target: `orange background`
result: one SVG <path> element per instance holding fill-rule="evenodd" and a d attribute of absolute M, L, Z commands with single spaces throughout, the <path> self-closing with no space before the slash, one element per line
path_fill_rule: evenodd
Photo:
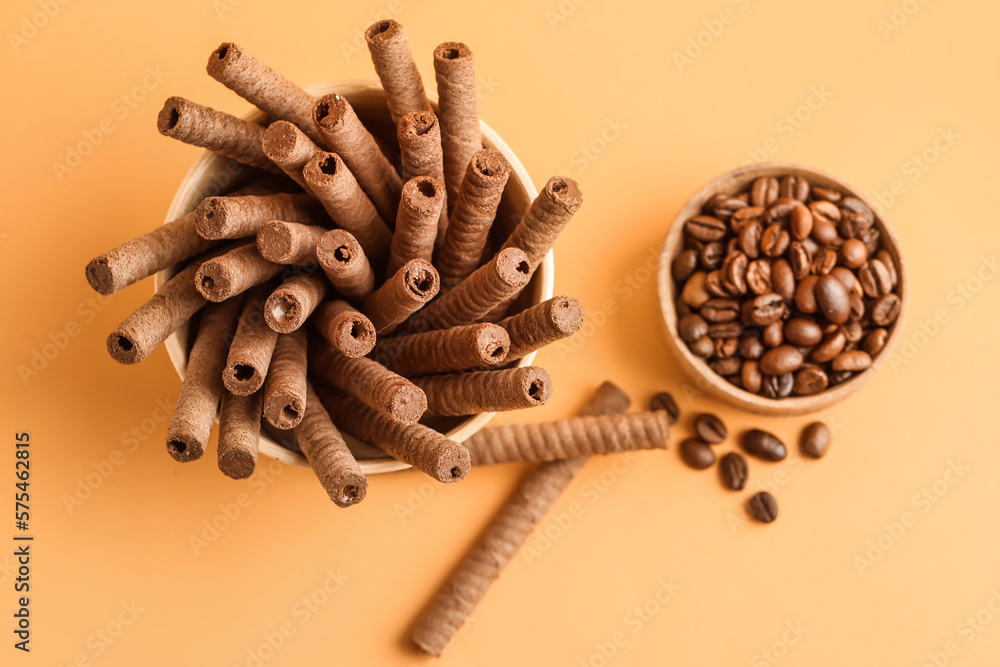
<path fill-rule="evenodd" d="M 5 214 L 0 222 L 0 260 L 9 309 L 3 328 L 3 542 L 10 541 L 14 431 L 31 431 L 33 459 L 33 651 L 28 657 L 12 649 L 13 558 L 0 555 L 3 664 L 252 664 L 263 648 L 264 665 L 427 665 L 406 641 L 410 624 L 528 468 L 516 465 L 474 470 L 466 482 L 443 487 L 412 471 L 374 477 L 365 503 L 346 511 L 333 507 L 310 472 L 262 462 L 263 475 L 244 483 L 223 478 L 210 459 L 182 467 L 164 454 L 165 402 L 172 402 L 180 384 L 162 348 L 137 367 L 119 367 L 105 353 L 105 335 L 152 293 L 150 280 L 101 302 L 85 283 L 82 268 L 91 257 L 159 223 L 196 150 L 159 136 L 153 125 L 163 98 L 177 94 L 239 114 L 249 105 L 204 74 L 206 57 L 223 40 L 234 40 L 298 83 L 374 76 L 360 32 L 387 12 L 405 25 L 425 81 L 433 82 L 430 51 L 443 40 L 463 40 L 473 48 L 481 76 L 481 114 L 517 152 L 538 185 L 560 171 L 579 179 L 587 202 L 558 244 L 556 290 L 582 299 L 591 322 L 574 340 L 538 355 L 558 384 L 550 405 L 514 419 L 543 420 L 572 414 L 602 378 L 613 378 L 642 406 L 658 389 L 674 391 L 686 415 L 673 434 L 678 443 L 700 409 L 723 415 L 732 433 L 759 425 L 793 442 L 807 419 L 764 419 L 737 412 L 714 400 L 690 396 L 662 338 L 654 279 L 648 270 L 674 213 L 701 184 L 739 163 L 764 157 L 809 162 L 843 176 L 882 201 L 909 258 L 912 301 L 899 356 L 857 395 L 821 415 L 835 427 L 835 443 L 823 461 L 752 462 L 749 490 L 772 488 L 782 513 L 769 527 L 743 522 L 744 494 L 724 491 L 714 472 L 683 468 L 675 450 L 591 463 L 488 595 L 441 664 L 693 665 L 994 664 L 1000 649 L 1000 575 L 997 316 L 1000 292 L 996 261 L 1000 232 L 995 213 L 1000 7 L 986 2 L 851 1 L 837 4 L 744 0 L 686 3 L 572 1 L 480 3 L 404 0 L 270 5 L 258 0 L 99 2 L 10 0 L 3 5 L 2 80 Z M 81 142 L 87 154 L 67 171 L 53 167 Z M 214 520 L 224 528 L 197 550 L 191 543 Z M 37 350 L 38 375 L 21 378 Z"/>

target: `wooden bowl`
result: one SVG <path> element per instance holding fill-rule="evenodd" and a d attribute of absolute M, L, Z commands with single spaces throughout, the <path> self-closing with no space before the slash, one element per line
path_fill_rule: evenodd
<path fill-rule="evenodd" d="M 734 406 L 758 414 L 781 416 L 807 414 L 831 406 L 854 392 L 867 382 L 890 353 L 901 332 L 909 297 L 906 263 L 896 234 L 880 212 L 866 195 L 839 177 L 811 166 L 788 162 L 770 162 L 741 167 L 714 179 L 687 201 L 673 221 L 667 234 L 661 255 L 658 276 L 660 303 L 669 344 L 687 373 L 696 379 L 696 388 L 719 398 Z M 874 212 L 876 225 L 880 232 L 881 244 L 892 256 L 898 272 L 897 294 L 901 301 L 900 315 L 890 329 L 886 346 L 874 359 L 871 367 L 840 384 L 814 395 L 771 399 L 738 388 L 713 371 L 703 359 L 693 354 L 678 334 L 675 304 L 676 287 L 671 270 L 672 259 L 683 249 L 683 228 L 686 221 L 699 214 L 709 198 L 720 191 L 735 194 L 748 188 L 755 179 L 764 176 L 782 176 L 789 174 L 803 176 L 813 185 L 834 189 L 861 200 Z"/>
<path fill-rule="evenodd" d="M 491 241 L 498 249 L 537 195 L 537 191 L 523 165 L 503 140 L 484 122 L 480 122 L 484 145 L 504 153 L 511 166 L 511 176 L 506 186 L 491 235 Z M 366 80 L 321 82 L 306 89 L 318 97 L 335 91 L 346 97 L 370 131 L 387 145 L 396 146 L 395 130 L 386 107 L 384 92 L 379 82 Z M 167 222 L 195 209 L 204 197 L 224 190 L 233 177 L 229 175 L 236 164 L 210 151 L 204 151 L 182 181 L 166 216 Z M 289 431 L 280 431 L 263 422 L 259 452 L 288 464 L 309 467 L 309 463 L 302 454 L 288 447 L 294 445 Z M 381 473 L 406 469 L 410 466 L 385 455 L 383 451 L 344 434 L 348 444 L 366 474 Z M 550 251 L 517 302 L 521 308 L 539 303 L 552 297 L 554 284 L 554 259 Z M 468 417 L 442 420 L 439 430 L 455 441 L 463 441 L 484 426 L 496 413 L 479 413 Z M 171 361 L 182 379 L 185 375 L 189 345 L 189 326 L 185 324 L 166 340 L 165 344 Z M 156 274 L 154 286 L 157 291 L 176 272 L 177 266 Z M 265 113 L 255 110 L 244 117 L 255 122 L 264 121 Z M 532 353 L 517 361 L 517 366 L 529 366 L 536 355 Z M 429 92 L 429 96 L 436 112 L 436 99 Z"/>

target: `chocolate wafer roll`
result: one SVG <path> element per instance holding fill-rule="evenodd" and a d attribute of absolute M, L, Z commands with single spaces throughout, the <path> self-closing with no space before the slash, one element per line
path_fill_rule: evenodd
<path fill-rule="evenodd" d="M 237 395 L 247 396 L 258 391 L 264 383 L 279 334 L 267 326 L 264 315 L 264 304 L 270 292 L 268 285 L 262 285 L 253 289 L 248 295 L 233 338 L 231 342 L 223 375 L 223 382 L 228 391 Z"/>
<path fill-rule="evenodd" d="M 498 253 L 492 260 L 475 271 L 467 278 L 420 311 L 414 326 L 431 329 L 457 326 L 476 322 L 500 304 L 518 293 L 530 280 L 532 272 L 524 252 L 516 248 L 507 248 Z"/>
<path fill-rule="evenodd" d="M 355 236 L 344 230 L 335 229 L 326 233 L 317 244 L 316 251 L 317 260 L 330 281 L 341 295 L 352 302 L 359 303 L 373 292 L 375 279 L 374 272 Z"/>
<path fill-rule="evenodd" d="M 586 457 L 541 463 L 535 470 L 527 475 L 439 592 L 425 609 L 415 625 L 411 636 L 415 644 L 425 652 L 440 656 L 493 583 L 511 561 L 586 462 Z M 626 412 L 630 402 L 626 394 L 610 382 L 604 382 L 580 414 L 613 414 Z"/>
<path fill-rule="evenodd" d="M 372 351 L 376 341 L 376 331 L 371 321 L 344 300 L 325 301 L 316 311 L 314 321 L 316 330 L 340 352 L 349 357 L 363 357 Z"/>
<path fill-rule="evenodd" d="M 223 391 L 222 373 L 230 340 L 243 304 L 241 299 L 231 299 L 223 303 L 206 308 L 201 318 L 194 344 L 189 355 L 186 371 L 171 420 L 166 431 L 167 450 L 176 461 L 185 462 L 196 460 L 204 454 L 209 436 L 218 412 L 220 398 Z"/>
<path fill-rule="evenodd" d="M 451 416 L 469 415 L 481 412 L 494 412 L 515 410 L 540 406 L 546 404 L 551 396 L 552 386 L 551 378 L 545 370 L 539 367 L 527 366 L 517 368 L 432 375 L 414 378 L 413 382 L 425 392 L 428 402 L 426 415 Z"/>
<path fill-rule="evenodd" d="M 478 368 L 486 368 L 502 363 L 506 357 L 510 342 L 507 332 L 503 328 L 491 323 L 479 323 L 469 325 L 399 336 L 380 340 L 373 357 L 391 370 L 405 376 L 417 376 Z"/>
<path fill-rule="evenodd" d="M 326 295 L 328 283 L 319 272 L 304 272 L 290 276 L 269 296 L 264 308 L 264 314 L 267 325 L 279 333 L 289 333 L 299 328 L 313 312 Z"/>
<path fill-rule="evenodd" d="M 224 42 L 212 53 L 208 61 L 207 70 L 209 75 L 272 117 L 293 123 L 300 128 L 316 142 L 320 141 L 318 132 L 313 128 L 312 117 L 313 96 L 266 65 L 234 43 Z"/>
<path fill-rule="evenodd" d="M 339 227 L 351 233 L 361 245 L 373 263 L 383 266 L 389 256 L 391 232 L 371 202 L 359 186 L 352 173 L 340 156 L 334 153 L 320 152 L 313 156 L 304 168 L 303 174 L 310 188 Z"/>
<path fill-rule="evenodd" d="M 437 118 L 432 112 L 409 112 L 400 119 L 397 129 L 397 137 L 401 153 L 401 163 L 402 181 L 405 183 L 417 177 L 431 177 L 443 187 L 445 182 L 440 126 Z M 437 228 L 436 244 L 443 241 L 448 222 L 447 189 L 442 195 L 442 205 Z"/>
<path fill-rule="evenodd" d="M 268 126 L 262 137 L 262 150 L 265 156 L 304 189 L 309 192 L 309 188 L 302 174 L 304 166 L 315 153 L 321 150 L 307 135 L 295 125 L 287 121 L 279 120 Z"/>
<path fill-rule="evenodd" d="M 258 456 L 263 392 L 258 391 L 250 395 L 242 396 L 222 391 L 218 448 L 218 466 L 223 473 L 234 479 L 244 479 L 250 477 L 254 472 Z"/>
<path fill-rule="evenodd" d="M 352 395 L 381 414 L 400 424 L 415 424 L 426 409 L 426 397 L 423 391 L 408 380 L 390 371 L 380 364 L 366 357 L 349 358 L 330 346 L 314 343 L 309 346 L 309 370 L 339 389 Z"/>
<path fill-rule="evenodd" d="M 570 178 L 558 176 L 550 179 L 523 216 L 521 220 L 502 248 L 516 247 L 521 249 L 527 254 L 531 268 L 535 270 L 552 247 L 558 236 L 582 203 L 582 194 L 576 182 Z"/>
<path fill-rule="evenodd" d="M 341 157 L 384 221 L 390 225 L 394 220 L 402 183 L 399 175 L 384 154 L 373 137 L 360 121 L 347 99 L 338 94 L 329 94 L 319 99 L 314 106 L 313 119 L 322 137 L 320 144 Z"/>
<path fill-rule="evenodd" d="M 193 102 L 181 97 L 169 97 L 158 115 L 157 127 L 161 134 L 195 146 L 205 148 L 242 163 L 281 174 L 280 169 L 265 156 L 261 148 L 265 127 Z"/>
<path fill-rule="evenodd" d="M 457 42 L 444 42 L 434 50 L 434 66 L 437 83 L 439 118 L 444 159 L 445 182 L 447 187 L 449 206 L 453 209 L 457 200 L 459 190 L 469 164 L 474 154 L 483 148 L 478 109 L 478 93 L 474 60 L 472 52 L 465 44 Z"/>
<path fill-rule="evenodd" d="M 510 348 L 506 360 L 518 359 L 543 347 L 573 334 L 582 326 L 584 319 L 584 309 L 578 300 L 566 296 L 557 296 L 497 322 L 510 335 Z"/>
<path fill-rule="evenodd" d="M 209 301 L 220 302 L 239 294 L 278 275 L 286 267 L 266 260 L 258 252 L 255 243 L 247 243 L 201 264 L 194 278 L 194 283 L 199 293 Z"/>
<path fill-rule="evenodd" d="M 337 423 L 343 430 L 368 443 L 378 447 L 394 458 L 409 464 L 439 481 L 446 483 L 459 481 L 465 478 L 470 468 L 468 452 L 464 446 L 421 424 L 401 425 L 346 393 L 331 390 L 327 387 L 317 387 L 319 398 L 330 411 Z"/>
<path fill-rule="evenodd" d="M 303 193 L 279 193 L 266 195 L 228 196 L 207 197 L 196 208 L 196 230 L 205 239 L 235 239 L 256 235 L 264 224 L 273 220 L 278 220 L 313 225 L 330 226 L 331 222 L 315 198 Z"/>
<path fill-rule="evenodd" d="M 316 247 L 321 237 L 329 231 L 324 227 L 274 220 L 264 224 L 257 233 L 256 241 L 258 252 L 267 260 L 279 264 L 305 266 L 316 266 Z"/>
<path fill-rule="evenodd" d="M 421 308 L 438 294 L 440 287 L 440 281 L 437 272 L 429 262 L 422 259 L 413 259 L 404 264 L 400 269 L 365 300 L 362 310 L 368 316 L 379 335 L 385 335 L 393 331 L 412 314 Z"/>
<path fill-rule="evenodd" d="M 263 415 L 274 428 L 285 430 L 291 429 L 300 423 L 306 410 L 307 376 L 307 345 L 308 337 L 305 329 L 301 328 L 291 333 L 279 335 L 272 357 L 264 387 Z"/>
<path fill-rule="evenodd" d="M 575 417 L 552 422 L 528 424 L 508 424 L 482 429 L 466 441 L 475 466 L 520 461 L 549 461 L 579 456 L 588 456 L 667 447 L 669 443 L 668 419 L 664 410 L 623 415 Z"/>
<path fill-rule="evenodd" d="M 400 118 L 409 111 L 430 111 L 431 108 L 426 96 L 421 78 L 413 59 L 403 27 L 396 21 L 389 19 L 375 22 L 365 32 L 365 37 L 376 72 L 386 93 L 386 101 L 394 125 L 398 125 Z"/>
<path fill-rule="evenodd" d="M 417 177 L 406 182 L 403 189 L 396 221 L 396 226 L 390 243 L 390 255 L 386 272 L 387 277 L 393 275 L 407 262 L 413 259 L 420 259 L 431 263 L 438 230 L 440 213 L 445 200 L 444 185 L 430 177 Z"/>
<path fill-rule="evenodd" d="M 362 501 L 366 495 L 368 482 L 342 436 L 331 420 L 329 414 L 317 396 L 312 386 L 307 384 L 306 415 L 295 428 L 294 433 L 299 446 L 329 497 L 340 507 L 348 507 Z"/>

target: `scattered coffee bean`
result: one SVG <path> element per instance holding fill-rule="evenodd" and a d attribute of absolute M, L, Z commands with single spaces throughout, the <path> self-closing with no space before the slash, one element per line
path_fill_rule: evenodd
<path fill-rule="evenodd" d="M 746 460 L 742 455 L 737 452 L 731 452 L 722 457 L 719 467 L 722 480 L 724 485 L 729 489 L 738 491 L 743 489 L 746 484 L 748 476 L 748 465 Z"/>
<path fill-rule="evenodd" d="M 727 429 L 723 421 L 716 415 L 709 413 L 702 413 L 695 418 L 694 425 L 695 432 L 702 441 L 709 444 L 717 444 L 723 442 L 727 435 Z"/>
<path fill-rule="evenodd" d="M 667 392 L 660 392 L 652 397 L 650 401 L 650 410 L 662 410 L 667 413 L 668 421 L 671 426 L 678 421 L 680 414 L 680 410 L 675 400 L 671 394 Z"/>
<path fill-rule="evenodd" d="M 787 455 L 787 451 L 783 442 L 776 436 L 766 431 L 758 429 L 753 429 L 744 433 L 743 440 L 743 447 L 746 452 L 756 457 L 770 461 L 782 461 Z"/>
<path fill-rule="evenodd" d="M 687 465 L 695 469 L 706 469 L 715 463 L 715 453 L 711 447 L 697 438 L 688 438 L 681 443 L 680 448 L 681 457 Z"/>
<path fill-rule="evenodd" d="M 812 458 L 821 458 L 826 452 L 831 442 L 832 438 L 831 432 L 828 426 L 822 421 L 817 421 L 809 424 L 804 428 L 800 445 L 800 449 L 803 455 Z"/>
<path fill-rule="evenodd" d="M 766 491 L 761 491 L 750 498 L 748 502 L 748 511 L 753 518 L 764 523 L 771 523 L 777 518 L 778 512 L 778 507 L 775 499 L 772 494 Z"/>

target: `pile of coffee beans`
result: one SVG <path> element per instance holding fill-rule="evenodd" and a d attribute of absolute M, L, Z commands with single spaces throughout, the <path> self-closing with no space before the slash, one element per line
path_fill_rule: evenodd
<path fill-rule="evenodd" d="M 772 399 L 817 394 L 868 368 L 884 347 L 901 308 L 898 270 L 891 254 L 883 247 L 873 211 L 861 200 L 830 189 L 814 186 L 798 175 L 757 178 L 747 192 L 715 194 L 705 205 L 702 213 L 685 222 L 683 251 L 673 259 L 672 274 L 677 286 L 677 331 L 693 353 L 707 361 L 712 370 L 743 390 Z"/>

